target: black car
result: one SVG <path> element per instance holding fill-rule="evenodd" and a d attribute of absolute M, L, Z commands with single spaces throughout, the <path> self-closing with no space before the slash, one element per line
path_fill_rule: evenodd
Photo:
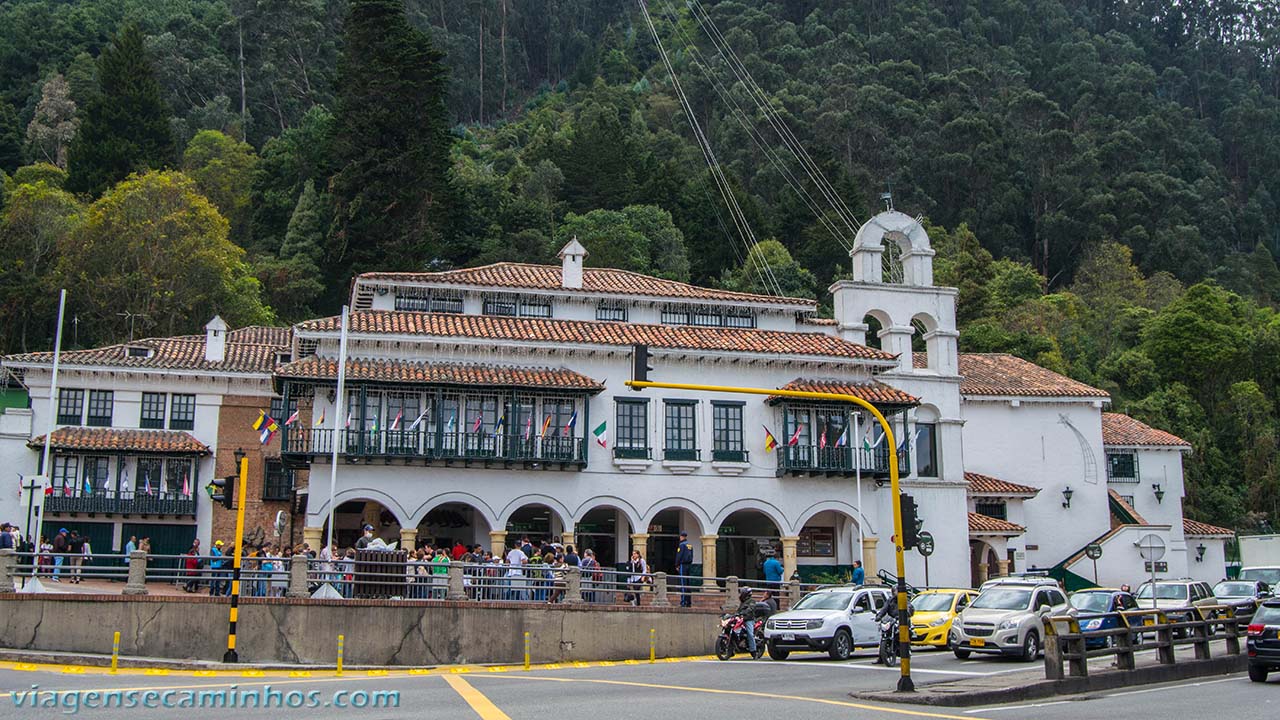
<path fill-rule="evenodd" d="M 1213 587 L 1213 594 L 1220 603 L 1234 606 L 1237 615 L 1253 613 L 1261 601 L 1272 596 L 1269 586 L 1260 580 L 1223 580 Z"/>
<path fill-rule="evenodd" d="M 1270 671 L 1280 670 L 1280 600 L 1265 600 L 1255 613 L 1247 630 L 1248 671 L 1250 680 L 1257 682 L 1265 682 Z"/>

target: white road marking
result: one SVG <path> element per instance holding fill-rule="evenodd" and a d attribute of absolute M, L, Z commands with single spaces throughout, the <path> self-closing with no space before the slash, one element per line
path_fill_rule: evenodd
<path fill-rule="evenodd" d="M 1059 701 L 1011 706 L 996 706 L 992 707 L 967 710 L 963 711 L 965 714 L 984 713 L 991 712 L 1037 708 L 1069 703 L 1073 701 L 1063 700 L 1065 701 Z"/>
<path fill-rule="evenodd" d="M 1135 690 L 1106 694 L 1103 697 L 1109 698 L 1148 693 L 1183 688 L 1189 688 L 1215 684 L 1226 682 L 1241 681 L 1242 677 L 1236 676 L 1213 680 L 1184 683 L 1168 685 L 1170 684 L 1139 690 Z"/>
<path fill-rule="evenodd" d="M 845 662 L 789 661 L 770 661 L 767 665 L 772 666 L 780 665 L 798 667 L 807 667 L 837 669 L 841 668 L 854 669 L 899 673 L 899 668 L 876 665 L 869 662 Z M 987 672 L 931 669 L 912 667 L 911 674 L 933 674 L 975 677 L 982 677 L 1027 671 L 1029 668 L 1017 668 L 991 671 Z M 702 663 L 717 663 L 722 662 L 717 660 L 696 660 Z M 740 666 L 749 666 L 750 663 L 745 662 L 731 663 Z"/>

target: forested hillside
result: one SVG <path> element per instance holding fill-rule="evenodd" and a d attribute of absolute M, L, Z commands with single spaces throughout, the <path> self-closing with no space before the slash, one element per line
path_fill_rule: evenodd
<path fill-rule="evenodd" d="M 698 125 L 692 124 L 640 8 L 629 0 L 9 0 L 0 14 L 0 352 L 48 347 L 57 287 L 68 287 L 77 324 L 71 341 L 85 346 L 140 334 L 193 332 L 216 311 L 233 323 L 291 321 L 337 309 L 356 271 L 455 267 L 502 260 L 552 261 L 557 247 L 574 234 L 591 250 L 590 262 L 727 287 L 824 297 L 826 285 L 847 269 L 851 234 L 889 191 L 897 208 L 926 218 L 938 247 L 938 279 L 960 287 L 964 350 L 1010 351 L 1109 390 L 1117 407 L 1192 440 L 1190 509 L 1199 518 L 1242 527 L 1280 520 L 1280 465 L 1277 461 L 1280 318 L 1280 5 L 1270 0 L 1095 0 L 649 1 L 647 8 Z M 741 212 L 731 212 L 695 137 L 700 127 Z"/>

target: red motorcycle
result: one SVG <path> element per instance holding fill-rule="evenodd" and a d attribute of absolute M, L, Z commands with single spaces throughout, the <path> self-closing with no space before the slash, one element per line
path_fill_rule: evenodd
<path fill-rule="evenodd" d="M 716 641 L 716 656 L 721 660 L 729 660 L 738 652 L 745 653 L 749 651 L 746 620 L 741 614 L 726 614 L 721 617 L 720 634 Z M 765 651 L 765 641 L 763 635 L 763 622 L 757 621 L 754 628 L 755 642 L 755 652 L 751 653 L 752 659 L 759 659 Z"/>

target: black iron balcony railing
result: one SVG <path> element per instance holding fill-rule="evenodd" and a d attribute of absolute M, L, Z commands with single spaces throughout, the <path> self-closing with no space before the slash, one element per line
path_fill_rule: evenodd
<path fill-rule="evenodd" d="M 887 476 L 889 472 L 889 451 L 887 446 L 883 445 L 871 449 L 861 448 L 808 445 L 797 444 L 778 448 L 778 473 L 835 473 L 853 475 L 860 469 L 862 473 L 872 476 Z M 910 473 L 910 454 L 903 448 L 898 451 L 899 474 L 904 477 Z"/>
<path fill-rule="evenodd" d="M 79 492 L 68 495 L 57 489 L 44 499 L 45 512 L 60 513 L 158 515 L 195 515 L 195 500 L 193 495 L 189 494 L 134 491 L 126 490 L 117 491 L 101 490 L 90 493 Z"/>
<path fill-rule="evenodd" d="M 338 430 L 313 428 L 300 430 L 290 429 L 281 452 L 287 456 L 327 456 L 333 453 L 336 432 L 339 454 L 346 458 L 375 458 L 419 460 L 583 463 L 583 439 L 579 437 L 547 436 L 516 434 L 494 434 L 490 432 L 440 432 L 429 429 L 401 430 Z"/>

